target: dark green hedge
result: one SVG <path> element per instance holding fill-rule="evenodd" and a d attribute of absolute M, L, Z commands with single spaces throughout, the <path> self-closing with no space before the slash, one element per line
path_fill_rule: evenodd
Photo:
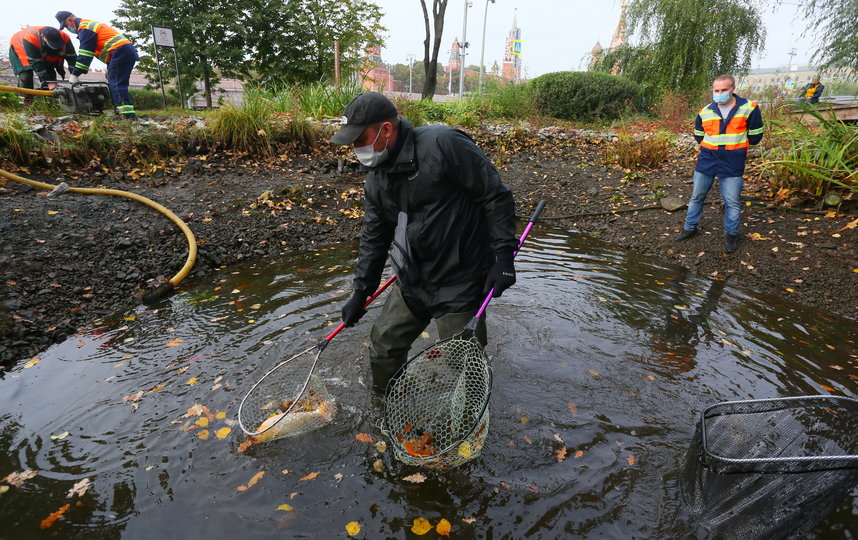
<path fill-rule="evenodd" d="M 541 113 L 557 118 L 574 120 L 613 119 L 618 118 L 626 109 L 642 107 L 642 93 L 638 84 L 625 78 L 598 72 L 555 72 L 536 77 L 532 82 L 536 105 Z"/>
<path fill-rule="evenodd" d="M 136 110 L 163 109 L 163 100 L 161 90 L 134 89 L 130 89 L 129 92 L 131 96 L 133 104 Z M 167 103 L 168 107 L 179 106 L 179 100 L 177 96 L 166 93 Z"/>

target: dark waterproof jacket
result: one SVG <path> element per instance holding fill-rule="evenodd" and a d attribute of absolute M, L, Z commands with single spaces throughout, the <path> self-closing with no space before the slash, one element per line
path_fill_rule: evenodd
<path fill-rule="evenodd" d="M 390 161 L 370 170 L 365 185 L 365 212 L 354 284 L 356 291 L 371 294 L 378 285 L 394 236 L 399 212 L 402 182 L 407 182 L 407 232 L 411 264 L 396 277 L 405 295 L 412 292 L 437 304 L 460 299 L 443 297 L 473 293 L 472 288 L 454 286 L 484 278 L 498 251 L 513 250 L 517 247 L 513 196 L 481 149 L 464 132 L 445 126 L 412 127 L 406 119 L 401 118 L 398 139 L 399 151 Z"/>

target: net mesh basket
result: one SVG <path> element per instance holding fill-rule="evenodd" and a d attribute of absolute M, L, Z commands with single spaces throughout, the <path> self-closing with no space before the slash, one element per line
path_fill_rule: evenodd
<path fill-rule="evenodd" d="M 453 339 L 439 343 L 418 354 L 404 365 L 388 385 L 385 396 L 382 431 L 389 439 L 397 459 L 406 464 L 433 469 L 453 468 L 478 457 L 482 450 L 489 428 L 489 400 L 492 384 L 492 372 L 476 339 Z"/>
<path fill-rule="evenodd" d="M 685 463 L 683 489 L 685 503 L 695 521 L 708 535 L 727 538 L 753 538 L 796 537 L 809 531 L 843 500 L 858 483 L 858 400 L 834 396 L 805 396 L 801 397 L 725 402 L 709 407 L 702 412 Z"/>
<path fill-rule="evenodd" d="M 245 397 L 240 407 L 239 418 L 242 429 L 257 442 L 261 442 L 308 433 L 330 422 L 337 410 L 333 397 L 320 377 L 314 372 L 308 376 L 317 360 L 317 354 L 301 354 L 284 365 L 279 366 L 266 374 Z"/>

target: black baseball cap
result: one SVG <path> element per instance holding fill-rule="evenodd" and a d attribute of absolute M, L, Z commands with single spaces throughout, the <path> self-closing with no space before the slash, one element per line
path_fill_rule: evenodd
<path fill-rule="evenodd" d="M 52 27 L 48 27 L 46 26 L 41 29 L 39 33 L 46 45 L 51 49 L 61 51 L 65 49 L 65 42 L 62 38 L 60 31 Z"/>
<path fill-rule="evenodd" d="M 63 30 L 65 27 L 65 22 L 68 17 L 74 15 L 71 11 L 58 11 L 55 16 L 60 24 L 59 30 Z"/>
<path fill-rule="evenodd" d="M 344 114 L 341 120 L 341 127 L 329 141 L 335 144 L 344 145 L 350 145 L 360 136 L 368 125 L 388 120 L 397 117 L 398 113 L 395 105 L 382 94 L 377 92 L 367 92 L 357 96 L 345 107 Z"/>

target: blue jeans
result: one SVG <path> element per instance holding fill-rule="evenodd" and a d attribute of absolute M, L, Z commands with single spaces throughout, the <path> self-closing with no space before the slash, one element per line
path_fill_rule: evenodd
<path fill-rule="evenodd" d="M 725 235 L 738 235 L 741 208 L 740 197 L 743 185 L 743 177 L 718 178 L 720 190 L 725 207 L 723 228 Z M 697 225 L 703 212 L 703 205 L 706 197 L 713 184 L 715 177 L 695 171 L 693 178 L 693 191 L 688 204 L 688 209 L 684 229 L 691 230 Z"/>

